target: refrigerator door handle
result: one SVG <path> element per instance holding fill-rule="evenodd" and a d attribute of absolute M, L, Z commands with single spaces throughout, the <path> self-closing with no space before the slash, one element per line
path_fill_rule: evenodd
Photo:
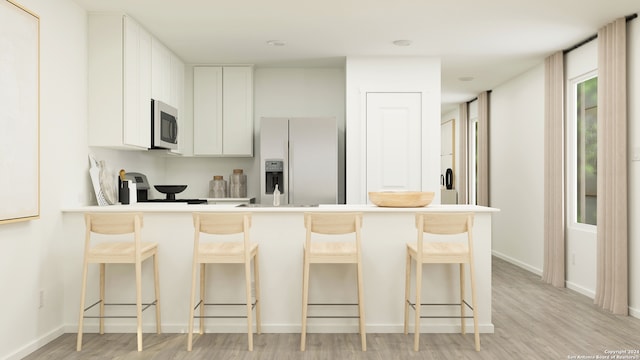
<path fill-rule="evenodd" d="M 293 141 L 290 140 L 288 144 L 287 159 L 287 164 L 286 168 L 288 169 L 288 195 L 286 195 L 287 200 L 288 198 L 287 204 L 294 204 L 294 196 L 293 192 L 294 186 L 294 181 L 293 166 L 290 165 L 293 164 L 293 156 L 294 150 Z"/>

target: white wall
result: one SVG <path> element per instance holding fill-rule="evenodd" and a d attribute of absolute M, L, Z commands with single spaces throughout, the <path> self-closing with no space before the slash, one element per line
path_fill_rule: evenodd
<path fill-rule="evenodd" d="M 346 202 L 352 204 L 367 203 L 365 180 L 366 171 L 365 136 L 366 132 L 364 98 L 367 92 L 422 92 L 422 190 L 436 192 L 434 203 L 440 203 L 439 183 L 440 165 L 440 90 L 441 67 L 439 58 L 407 57 L 382 58 L 348 57 L 346 67 L 346 158 L 347 168 L 346 191 Z"/>
<path fill-rule="evenodd" d="M 493 250 L 495 254 L 536 273 L 541 273 L 543 264 L 543 240 L 544 186 L 544 63 L 496 88 L 490 94 L 489 154 L 490 178 L 490 206 L 499 208 L 500 212 L 494 215 Z"/>
<path fill-rule="evenodd" d="M 248 197 L 256 197 L 256 202 L 260 202 L 260 155 L 259 151 L 260 117 L 335 117 L 338 123 L 339 143 L 339 199 L 344 202 L 344 115 L 345 111 L 344 68 L 256 68 L 254 72 L 254 158 L 193 158 L 171 157 L 166 159 L 167 181 L 174 183 L 190 184 L 182 195 L 186 197 L 200 198 L 208 195 L 208 184 L 214 175 L 223 175 L 226 181 L 234 168 L 242 168 L 247 175 L 248 189 Z M 192 104 L 192 66 L 187 66 L 185 99 L 187 105 Z M 188 121 L 192 121 L 192 112 L 188 111 L 184 113 Z"/>
<path fill-rule="evenodd" d="M 0 225 L 0 288 L 2 292 L 0 315 L 0 358 L 24 355 L 60 334 L 62 322 L 62 306 L 64 299 L 63 273 L 60 267 L 58 245 L 60 240 L 61 218 L 59 210 L 62 201 L 61 190 L 67 181 L 82 188 L 82 179 L 77 178 L 78 171 L 69 171 L 68 160 L 78 158 L 71 149 L 86 148 L 86 14 L 72 1 L 25 0 L 20 3 L 40 16 L 41 81 L 40 94 L 40 128 L 41 156 L 40 160 L 41 218 L 33 221 Z M 44 307 L 39 310 L 39 293 L 44 290 Z M 77 196 L 84 197 L 79 190 Z"/>

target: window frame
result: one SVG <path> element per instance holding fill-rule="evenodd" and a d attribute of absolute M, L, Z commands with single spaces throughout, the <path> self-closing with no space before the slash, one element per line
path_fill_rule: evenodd
<path fill-rule="evenodd" d="M 577 158 L 578 154 L 577 147 L 577 113 L 576 109 L 577 105 L 577 88 L 579 84 L 591 79 L 598 77 L 598 71 L 594 70 L 567 80 L 568 97 L 568 104 L 566 112 L 566 167 L 566 182 L 565 186 L 567 206 L 566 207 L 566 224 L 573 229 L 588 232 L 597 233 L 597 225 L 583 223 L 579 223 L 577 219 L 578 211 L 578 200 L 577 187 L 578 173 Z"/>

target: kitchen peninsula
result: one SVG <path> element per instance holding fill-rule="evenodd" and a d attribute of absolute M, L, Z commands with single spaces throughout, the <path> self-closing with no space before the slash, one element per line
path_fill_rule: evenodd
<path fill-rule="evenodd" d="M 301 329 L 302 259 L 305 230 L 303 222 L 303 212 L 354 211 L 363 212 L 362 239 L 362 255 L 364 270 L 365 317 L 368 333 L 399 333 L 403 331 L 403 303 L 406 242 L 416 240 L 415 212 L 449 211 L 454 212 L 472 212 L 476 215 L 473 228 L 480 331 L 491 334 L 494 329 L 491 318 L 491 254 L 492 214 L 499 209 L 469 205 L 432 205 L 422 208 L 387 208 L 370 205 L 322 205 L 315 207 L 238 207 L 231 205 L 191 205 L 182 203 L 138 204 L 133 205 L 91 206 L 64 210 L 64 230 L 68 237 L 65 252 L 65 295 L 64 316 L 67 332 L 76 332 L 84 238 L 84 212 L 116 212 L 139 211 L 144 213 L 143 240 L 159 242 L 160 282 L 163 332 L 180 333 L 187 330 L 193 238 L 192 212 L 205 211 L 252 212 L 251 238 L 260 245 L 260 275 L 262 302 L 262 331 L 266 333 L 296 333 Z M 345 265 L 326 267 L 316 265 L 310 279 L 310 303 L 353 303 L 356 298 L 355 266 Z M 426 265 L 422 297 L 425 303 L 453 303 L 458 295 L 458 265 Z M 211 284 L 208 288 L 208 302 L 244 302 L 243 271 L 241 266 L 212 266 L 207 275 Z M 130 301 L 134 293 L 134 280 L 129 271 L 119 274 L 117 283 L 109 278 L 109 272 L 120 272 L 123 265 L 111 265 L 107 270 L 107 298 L 111 301 Z M 311 319 L 308 332 L 357 332 L 357 319 Z M 245 319 L 210 319 L 204 324 L 207 332 L 246 332 Z M 459 319 L 429 319 L 422 322 L 422 332 L 459 332 Z M 105 323 L 107 332 L 131 332 L 133 322 L 126 319 L 114 319 Z M 152 264 L 144 264 L 143 269 L 143 301 L 152 297 Z M 355 306 L 316 308 L 313 315 L 356 314 Z M 88 298 L 97 297 L 98 270 L 90 268 Z M 154 331 L 154 316 L 151 311 L 143 314 L 145 331 Z M 242 306 L 213 310 L 228 315 L 243 315 L 245 310 Z M 97 322 L 85 321 L 87 332 L 97 331 Z M 467 321 L 468 331 L 472 331 L 472 322 Z"/>

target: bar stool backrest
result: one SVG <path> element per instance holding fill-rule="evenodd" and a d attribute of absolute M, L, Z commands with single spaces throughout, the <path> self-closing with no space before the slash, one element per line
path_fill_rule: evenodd
<path fill-rule="evenodd" d="M 467 234 L 467 246 L 465 250 L 468 258 L 473 252 L 473 238 L 472 234 L 474 213 L 462 213 L 446 212 L 444 213 L 420 213 L 416 214 L 416 227 L 418 230 L 417 253 L 418 262 L 423 260 L 423 249 L 424 233 L 439 235 L 446 235 Z M 447 250 L 445 246 L 442 250 Z"/>
<path fill-rule="evenodd" d="M 196 230 L 203 233 L 219 235 L 226 235 L 242 233 L 247 229 L 251 227 L 251 217 L 249 213 L 194 213 L 193 216 L 194 226 Z"/>
<path fill-rule="evenodd" d="M 143 227 L 143 218 L 142 213 L 87 213 L 85 216 L 85 220 L 87 232 L 91 232 L 101 234 L 124 234 L 133 233 Z"/>
<path fill-rule="evenodd" d="M 309 232 L 332 235 L 335 234 L 340 234 L 359 233 L 362 221 L 362 213 L 305 213 L 305 226 Z"/>
<path fill-rule="evenodd" d="M 416 227 L 424 232 L 432 234 L 447 235 L 459 234 L 468 232 L 468 230 L 473 228 L 473 213 L 421 213 L 416 215 Z M 420 220 L 422 220 L 422 225 L 420 224 Z"/>

